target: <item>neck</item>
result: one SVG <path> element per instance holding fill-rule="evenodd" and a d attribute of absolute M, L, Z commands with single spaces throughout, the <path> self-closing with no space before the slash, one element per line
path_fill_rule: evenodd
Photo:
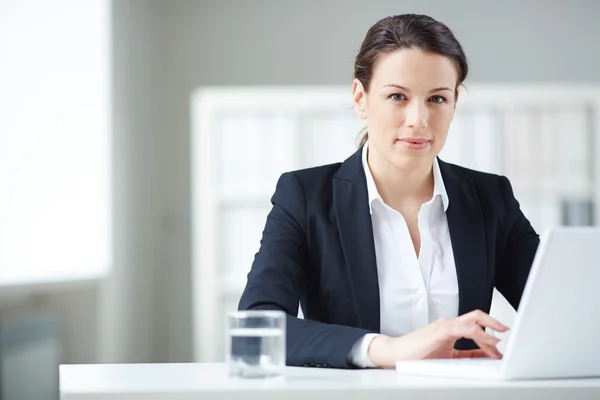
<path fill-rule="evenodd" d="M 402 169 L 391 163 L 375 150 L 370 147 L 367 150 L 367 161 L 379 193 L 386 204 L 393 208 L 399 210 L 411 205 L 421 205 L 433 197 L 434 183 L 432 163 L 426 163 L 419 168 L 415 169 L 407 170 Z"/>

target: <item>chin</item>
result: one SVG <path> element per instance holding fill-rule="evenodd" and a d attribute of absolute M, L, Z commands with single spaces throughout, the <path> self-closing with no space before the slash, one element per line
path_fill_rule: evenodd
<path fill-rule="evenodd" d="M 401 153 L 396 152 L 389 160 L 395 167 L 402 170 L 407 171 L 419 170 L 428 165 L 433 161 L 429 154 L 415 154 L 403 152 Z"/>

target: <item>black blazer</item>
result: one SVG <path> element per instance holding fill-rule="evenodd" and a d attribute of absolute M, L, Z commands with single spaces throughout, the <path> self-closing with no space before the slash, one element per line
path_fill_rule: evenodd
<path fill-rule="evenodd" d="M 277 309 L 287 312 L 287 365 L 349 368 L 348 355 L 355 342 L 367 333 L 380 331 L 380 301 L 375 249 L 365 176 L 360 149 L 344 162 L 286 173 L 281 176 L 272 199 L 273 208 L 268 215 L 259 250 L 247 278 L 247 284 L 239 303 L 239 309 Z M 446 213 L 457 272 L 459 291 L 458 315 L 477 309 L 489 312 L 494 286 L 500 291 L 516 310 L 539 242 L 538 236 L 520 209 L 507 178 L 467 169 L 440 161 L 439 165 L 449 199 L 449 206 Z M 476 347 L 472 341 L 460 340 L 455 347 L 465 349 Z M 296 318 L 300 302 L 305 319 Z"/>

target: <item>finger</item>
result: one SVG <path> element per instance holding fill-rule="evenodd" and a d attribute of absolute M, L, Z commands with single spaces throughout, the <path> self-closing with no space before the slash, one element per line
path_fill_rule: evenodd
<path fill-rule="evenodd" d="M 447 330 L 449 336 L 458 339 L 462 337 L 475 340 L 475 339 L 495 344 L 500 341 L 500 339 L 486 332 L 480 325 L 475 322 L 467 320 L 461 320 L 457 318 L 452 321 Z"/>
<path fill-rule="evenodd" d="M 457 358 L 485 358 L 490 356 L 487 353 L 480 349 L 476 349 L 474 350 L 458 350 L 454 353 L 454 357 Z"/>
<path fill-rule="evenodd" d="M 500 339 L 492 336 L 486 333 L 482 330 L 478 329 L 478 333 L 474 335 L 473 339 L 479 348 L 490 357 L 498 359 L 502 358 L 502 354 L 497 350 L 497 345 Z"/>
<path fill-rule="evenodd" d="M 473 340 L 477 345 L 488 357 L 497 358 L 501 358 L 502 354 L 497 350 L 496 345 L 501 340 L 486 333 L 480 326 L 473 322 L 467 322 L 458 320 L 455 320 L 454 329 L 456 333 L 461 337 Z"/>
<path fill-rule="evenodd" d="M 468 321 L 476 323 L 484 327 L 488 327 L 496 331 L 503 332 L 507 331 L 509 328 L 501 323 L 500 322 L 484 312 L 480 310 L 475 310 L 459 317 L 458 318 L 463 321 Z"/>
<path fill-rule="evenodd" d="M 509 328 L 487 314 L 480 310 L 475 310 L 459 317 L 458 318 L 459 320 L 464 321 L 468 321 L 473 322 L 484 327 L 488 327 L 496 331 L 503 332 L 509 330 Z"/>
<path fill-rule="evenodd" d="M 485 356 L 483 357 L 488 357 L 494 359 L 502 359 L 503 357 L 502 353 L 499 352 L 495 346 L 486 345 L 482 346 L 481 346 L 480 350 L 484 351 Z"/>

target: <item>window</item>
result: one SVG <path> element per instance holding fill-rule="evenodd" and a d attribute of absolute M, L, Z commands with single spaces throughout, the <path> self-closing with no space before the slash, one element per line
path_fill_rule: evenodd
<path fill-rule="evenodd" d="M 109 71 L 110 67 L 109 38 L 109 0 L 54 0 L 3 0 L 0 6 L 0 285 L 27 284 L 90 278 L 106 273 L 111 263 L 111 164 Z"/>

